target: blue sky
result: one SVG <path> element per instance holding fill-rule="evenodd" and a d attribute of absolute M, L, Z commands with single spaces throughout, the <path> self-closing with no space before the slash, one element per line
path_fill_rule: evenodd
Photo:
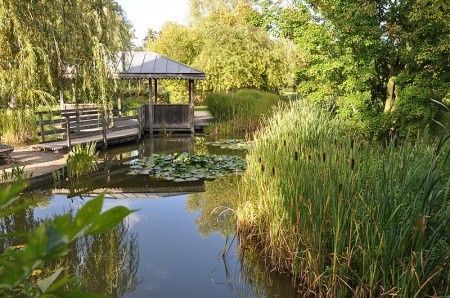
<path fill-rule="evenodd" d="M 135 41 L 136 45 L 141 45 L 149 27 L 158 31 L 164 23 L 168 21 L 174 21 L 183 24 L 187 24 L 188 12 L 188 0 L 117 0 L 124 10 L 129 20 L 133 25 L 135 30 L 136 39 Z"/>

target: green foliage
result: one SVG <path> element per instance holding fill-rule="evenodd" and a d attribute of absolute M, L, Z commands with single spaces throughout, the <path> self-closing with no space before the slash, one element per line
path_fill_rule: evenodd
<path fill-rule="evenodd" d="M 211 142 L 206 142 L 205 145 L 207 145 L 221 148 L 221 149 L 242 150 L 248 150 L 252 147 L 253 143 L 250 141 L 243 140 L 237 139 L 225 139 L 227 140 L 222 140 Z"/>
<path fill-rule="evenodd" d="M 96 143 L 92 142 L 85 145 L 78 144 L 72 147 L 67 160 L 67 166 L 68 174 L 70 178 L 79 178 L 85 176 L 91 172 L 97 169 L 96 158 L 97 160 Z"/>
<path fill-rule="evenodd" d="M 1 141 L 9 144 L 13 144 L 17 145 L 30 143 L 35 141 L 37 137 L 38 126 L 35 115 L 31 110 L 19 108 L 20 109 L 10 109 L 0 110 L 0 127 Z"/>
<path fill-rule="evenodd" d="M 103 205 L 103 195 L 89 201 L 73 217 L 69 214 L 58 216 L 53 220 L 42 224 L 32 231 L 26 234 L 26 242 L 22 246 L 10 247 L 0 255 L 0 296 L 21 296 L 36 297 L 45 296 L 49 297 L 69 295 L 71 297 L 95 297 L 91 294 L 83 293 L 76 288 L 67 292 L 66 288 L 73 281 L 70 275 L 61 276 L 64 268 L 60 267 L 52 271 L 47 270 L 50 263 L 61 258 L 69 252 L 69 244 L 73 242 L 83 234 L 91 235 L 106 231 L 110 231 L 128 215 L 132 212 L 124 207 L 115 207 L 103 213 L 101 212 Z M 20 193 L 25 186 L 20 183 L 16 183 L 0 189 L 0 217 L 4 217 L 11 213 L 19 210 L 10 208 L 18 202 Z M 37 272 L 44 272 L 45 277 L 37 279 L 32 276 Z M 1 237 L 11 237 L 6 234 Z"/>
<path fill-rule="evenodd" d="M 296 49 L 290 41 L 282 39 L 272 39 L 265 30 L 257 26 L 259 13 L 246 1 L 241 0 L 235 1 L 191 1 L 191 12 L 193 20 L 191 26 L 183 26 L 171 23 L 166 24 L 162 29 L 158 38 L 148 43 L 146 48 L 168 56 L 172 58 L 202 70 L 207 74 L 207 79 L 199 84 L 203 91 L 223 92 L 243 88 L 260 88 L 268 90 L 278 90 L 287 85 L 292 85 L 294 77 L 294 71 L 297 64 L 297 54 Z"/>
<path fill-rule="evenodd" d="M 215 121 L 219 122 L 218 126 L 220 126 L 222 122 L 228 123 L 232 126 L 230 132 L 236 133 L 251 132 L 257 129 L 260 125 L 263 118 L 271 115 L 273 109 L 278 103 L 281 98 L 277 95 L 272 93 L 254 90 L 239 90 L 239 91 L 228 93 L 211 93 L 206 95 L 206 101 L 208 109 Z M 211 131 L 215 130 L 214 124 L 213 127 L 207 128 Z"/>
<path fill-rule="evenodd" d="M 280 110 L 269 122 L 265 129 L 255 135 L 255 146 L 247 158 L 248 165 L 241 187 L 241 201 L 237 212 L 242 242 L 255 241 L 262 246 L 262 251 L 273 268 L 292 273 L 303 293 L 315 293 L 320 296 L 377 296 L 389 294 L 404 297 L 436 295 L 446 295 L 450 289 L 448 283 L 450 243 L 450 232 L 448 222 L 450 211 L 449 147 L 444 148 L 441 143 L 431 146 L 428 139 L 398 144 L 390 142 L 382 146 L 374 143 L 368 143 L 347 129 L 346 122 L 299 102 L 286 109 Z"/>
<path fill-rule="evenodd" d="M 96 1 L 84 0 L 69 0 L 28 1 L 0 0 L 0 98 L 4 103 L 15 99 L 23 108 L 26 104 L 34 106 L 40 103 L 45 104 L 57 98 L 59 91 L 72 90 L 72 82 L 76 88 L 76 96 L 82 101 L 106 101 L 114 86 L 113 82 L 110 78 L 107 62 L 116 51 L 128 48 L 131 44 L 130 24 L 125 20 L 121 7 L 113 0 Z M 70 81 L 65 79 L 66 72 L 70 72 L 73 77 Z"/>
<path fill-rule="evenodd" d="M 442 103 L 450 92 L 450 68 L 448 63 L 450 23 L 449 18 L 443 17 L 449 13 L 448 5 L 442 5 L 437 1 L 420 0 L 390 1 L 334 1 L 311 0 L 310 1 L 296 1 L 291 5 L 272 5 L 266 14 L 271 17 L 280 35 L 293 41 L 298 47 L 302 61 L 297 72 L 298 91 L 307 101 L 317 103 L 336 112 L 341 117 L 364 132 L 376 136 L 389 132 L 397 132 L 404 136 L 410 131 L 431 123 L 433 118 L 439 118 L 441 111 L 437 102 Z M 397 78 L 390 101 L 388 82 L 393 78 Z"/>
<path fill-rule="evenodd" d="M 202 154 L 180 153 L 164 155 L 154 154 L 150 157 L 133 161 L 130 164 L 131 171 L 128 174 L 148 174 L 154 177 L 176 182 L 189 181 L 195 181 L 207 179 L 212 179 L 232 173 L 241 173 L 245 168 L 245 160 L 238 156 L 230 155 L 212 155 Z"/>
<path fill-rule="evenodd" d="M 16 166 L 11 169 L 11 171 L 8 171 L 4 169 L 0 178 L 0 182 L 5 183 L 3 182 L 8 182 L 20 180 L 24 180 L 24 181 L 30 178 L 32 174 L 27 174 L 25 170 L 25 166 L 21 167 L 20 166 Z"/>

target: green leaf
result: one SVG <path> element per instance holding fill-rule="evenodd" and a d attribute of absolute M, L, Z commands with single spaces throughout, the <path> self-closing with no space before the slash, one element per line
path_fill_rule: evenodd
<path fill-rule="evenodd" d="M 104 199 L 104 195 L 102 194 L 86 203 L 77 213 L 74 223 L 74 228 L 72 238 L 76 237 L 80 233 L 89 225 L 97 219 L 100 214 L 103 205 Z"/>
<path fill-rule="evenodd" d="M 62 270 L 62 268 L 58 268 L 53 274 L 46 278 L 38 282 L 38 286 L 41 292 L 42 293 L 48 292 L 47 291 L 48 289 L 59 276 L 61 274 Z"/>
<path fill-rule="evenodd" d="M 111 230 L 115 227 L 127 216 L 134 211 L 122 206 L 117 206 L 107 211 L 99 216 L 94 222 L 91 227 L 87 230 L 87 234 L 93 235 L 105 232 Z"/>

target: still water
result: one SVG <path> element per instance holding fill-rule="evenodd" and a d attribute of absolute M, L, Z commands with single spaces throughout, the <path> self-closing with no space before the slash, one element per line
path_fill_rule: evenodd
<path fill-rule="evenodd" d="M 112 232 L 94 237 L 85 235 L 72 246 L 69 255 L 53 267 L 64 266 L 67 272 L 76 276 L 83 281 L 84 287 L 91 292 L 102 293 L 109 297 L 295 297 L 289 277 L 279 274 L 267 273 L 261 260 L 255 252 L 243 251 L 238 247 L 235 237 L 233 214 L 239 176 L 229 176 L 206 182 L 172 183 L 150 179 L 146 176 L 131 176 L 126 174 L 128 168 L 123 162 L 155 153 L 196 152 L 223 154 L 245 154 L 241 152 L 217 150 L 204 145 L 204 139 L 180 138 L 176 139 L 147 139 L 137 145 L 115 148 L 102 156 L 103 162 L 98 171 L 87 179 L 69 183 L 63 182 L 33 194 L 34 206 L 1 223 L 0 229 L 11 231 L 31 229 L 44 220 L 69 212 L 74 212 L 98 193 L 106 192 L 104 210 L 120 205 L 136 210 L 118 227 Z M 2 243 L 1 249 L 15 243 Z"/>

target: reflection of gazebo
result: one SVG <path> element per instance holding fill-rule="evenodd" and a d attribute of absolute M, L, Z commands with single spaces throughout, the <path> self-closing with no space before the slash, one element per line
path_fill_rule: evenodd
<path fill-rule="evenodd" d="M 117 57 L 117 61 L 114 67 L 114 73 L 116 78 L 125 79 L 144 79 L 148 80 L 149 86 L 149 101 L 146 107 L 145 118 L 145 128 L 150 132 L 163 130 L 176 131 L 189 131 L 194 132 L 194 108 L 195 86 L 195 80 L 201 80 L 205 78 L 205 73 L 155 53 L 151 52 L 119 52 Z M 158 79 L 176 79 L 187 80 L 187 85 L 189 92 L 189 104 L 163 104 L 157 103 L 157 93 Z"/>

